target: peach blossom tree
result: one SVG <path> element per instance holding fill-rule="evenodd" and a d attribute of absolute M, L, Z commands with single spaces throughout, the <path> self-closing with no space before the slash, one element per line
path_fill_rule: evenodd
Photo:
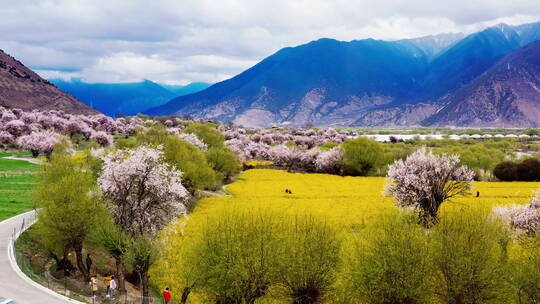
<path fill-rule="evenodd" d="M 468 194 L 472 186 L 472 182 L 475 172 L 460 164 L 460 160 L 458 155 L 436 155 L 429 149 L 422 147 L 410 155 L 404 160 L 398 160 L 391 164 L 387 174 L 388 182 L 386 186 L 387 193 L 395 197 L 396 203 L 399 207 L 407 207 L 415 209 L 419 214 L 421 223 L 426 226 L 438 222 L 438 217 L 439 209 L 442 203 L 454 197 Z"/>

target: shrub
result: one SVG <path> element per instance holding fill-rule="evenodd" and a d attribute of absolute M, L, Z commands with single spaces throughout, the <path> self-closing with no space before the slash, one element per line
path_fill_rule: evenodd
<path fill-rule="evenodd" d="M 216 174 L 213 170 L 208 162 L 204 153 L 200 151 L 200 149 L 176 136 L 172 135 L 165 138 L 163 149 L 165 160 L 183 172 L 182 179 L 184 185 L 191 193 L 198 189 L 213 189 L 216 185 Z"/>
<path fill-rule="evenodd" d="M 517 168 L 517 173 L 519 180 L 524 181 L 532 181 L 539 180 L 540 178 L 540 162 L 538 159 L 534 158 L 528 158 L 518 163 Z"/>
<path fill-rule="evenodd" d="M 229 211 L 225 211 L 213 218 L 209 218 L 201 232 L 194 240 L 194 252 L 187 258 L 191 258 L 188 264 L 197 265 L 195 277 L 202 278 L 198 283 L 197 288 L 205 294 L 209 302 L 218 303 L 253 303 L 259 298 L 267 294 L 269 286 L 272 284 L 276 260 L 275 256 L 279 243 L 275 241 L 275 237 L 279 232 L 279 222 L 275 216 L 261 213 L 241 213 Z"/>
<path fill-rule="evenodd" d="M 517 164 L 511 161 L 505 161 L 498 164 L 497 165 L 492 173 L 496 176 L 495 177 L 502 181 L 514 181 L 518 179 L 517 168 Z"/>
<path fill-rule="evenodd" d="M 293 303 L 297 304 L 320 303 L 323 298 L 335 281 L 337 264 L 339 260 L 340 248 L 341 243 L 336 230 L 323 220 L 310 216 L 298 216 L 293 219 L 285 221 L 284 236 L 279 242 L 280 246 L 277 281 L 283 286 Z"/>
<path fill-rule="evenodd" d="M 240 172 L 241 164 L 238 160 L 236 156 L 229 148 L 225 147 L 219 148 L 213 147 L 208 150 L 206 155 L 208 162 L 214 170 L 220 174 L 222 179 L 228 179 Z"/>
<path fill-rule="evenodd" d="M 346 261 L 346 279 L 349 283 L 347 291 L 368 304 L 405 303 L 430 303 L 429 299 L 432 293 L 431 282 L 432 267 L 430 262 L 428 240 L 423 228 L 417 224 L 413 218 L 401 215 L 385 217 L 373 228 L 368 231 L 361 231 L 362 235 L 357 239 Z"/>
<path fill-rule="evenodd" d="M 468 303 L 484 303 L 493 302 L 508 303 L 508 296 L 512 294 L 509 285 L 507 254 L 508 244 L 510 240 L 508 232 L 498 220 L 488 218 L 484 213 L 463 210 L 446 215 L 432 231 L 434 253 L 433 258 L 436 270 L 435 277 L 437 295 L 443 303 L 455 304 Z"/>
<path fill-rule="evenodd" d="M 382 144 L 370 139 L 361 136 L 360 138 L 348 141 L 343 144 L 343 164 L 355 170 L 360 175 L 364 175 L 373 174 L 376 169 L 382 164 L 383 156 L 383 149 Z"/>
<path fill-rule="evenodd" d="M 540 236 L 536 236 L 535 238 L 525 239 L 521 241 L 518 254 L 516 254 L 512 261 L 515 272 L 515 280 L 514 280 L 518 294 L 518 303 L 527 304 L 535 304 L 540 303 L 540 253 Z"/>

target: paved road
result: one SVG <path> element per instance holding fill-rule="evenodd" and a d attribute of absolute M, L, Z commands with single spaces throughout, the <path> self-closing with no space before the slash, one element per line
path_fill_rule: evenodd
<path fill-rule="evenodd" d="M 34 282 L 27 278 L 23 279 L 20 272 L 18 273 L 10 261 L 10 256 L 9 249 L 14 229 L 20 230 L 23 220 L 27 223 L 33 219 L 34 215 L 34 211 L 30 211 L 4 221 L 0 223 L 0 297 L 9 298 L 14 300 L 19 304 L 54 304 L 79 303 L 75 301 L 70 301 L 58 295 L 54 295 L 44 287 Z"/>

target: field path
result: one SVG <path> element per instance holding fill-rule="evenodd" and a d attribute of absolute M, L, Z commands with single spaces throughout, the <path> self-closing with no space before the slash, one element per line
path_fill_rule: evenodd
<path fill-rule="evenodd" d="M 23 222 L 27 223 L 33 219 L 35 215 L 35 211 L 30 211 L 0 222 L 0 297 L 8 298 L 13 300 L 20 304 L 53 304 L 76 303 L 82 303 L 55 293 L 45 287 L 38 284 L 27 277 L 21 272 L 14 259 L 13 250 L 13 233 L 20 230 Z"/>

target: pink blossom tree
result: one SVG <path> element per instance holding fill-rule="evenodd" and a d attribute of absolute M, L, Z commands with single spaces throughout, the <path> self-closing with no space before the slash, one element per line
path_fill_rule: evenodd
<path fill-rule="evenodd" d="M 0 143 L 6 144 L 10 144 L 14 143 L 15 139 L 15 137 L 10 133 L 6 131 L 0 131 Z"/>
<path fill-rule="evenodd" d="M 508 207 L 498 207 L 494 208 L 494 213 L 498 215 L 515 229 L 525 232 L 526 234 L 534 236 L 540 233 L 540 194 L 531 199 L 531 203 L 527 205 L 516 205 Z"/>
<path fill-rule="evenodd" d="M 196 134 L 190 133 L 180 133 L 179 136 L 182 140 L 184 140 L 200 149 L 201 151 L 205 152 L 208 150 L 208 146 L 201 140 L 200 140 Z"/>
<path fill-rule="evenodd" d="M 386 186 L 387 192 L 395 197 L 397 205 L 401 207 L 409 207 L 418 211 L 421 223 L 427 226 L 438 221 L 438 214 L 441 204 L 445 201 L 457 196 L 468 194 L 472 184 L 474 172 L 465 166 L 460 165 L 460 160 L 458 155 L 436 155 L 429 149 L 422 147 L 407 157 L 406 160 L 397 160 L 390 166 L 387 175 L 389 182 Z"/>
<path fill-rule="evenodd" d="M 47 157 L 51 155 L 54 145 L 60 141 L 61 135 L 52 131 L 41 131 L 39 132 L 34 132 L 28 135 L 22 136 L 17 139 L 17 143 L 20 148 L 31 151 L 33 157 L 38 157 L 40 152 L 45 153 Z"/>
<path fill-rule="evenodd" d="M 108 207 L 118 227 L 125 233 L 129 235 L 135 240 L 146 240 L 153 237 L 170 222 L 179 216 L 186 213 L 185 204 L 189 196 L 188 192 L 182 184 L 181 177 L 182 173 L 173 166 L 166 164 L 163 159 L 163 152 L 157 149 L 142 146 L 130 151 L 118 151 L 103 156 L 103 170 L 98 179 L 98 184 L 108 203 Z M 148 297 L 149 293 L 148 282 L 148 267 L 152 258 L 150 253 L 144 252 L 139 257 L 145 266 L 137 270 L 141 278 L 143 290 L 143 296 Z M 134 246 L 135 252 L 139 251 L 140 247 Z"/>
<path fill-rule="evenodd" d="M 315 167 L 318 172 L 331 173 L 335 173 L 339 171 L 340 165 L 343 158 L 343 150 L 339 147 L 335 147 L 328 151 L 323 152 L 318 155 L 315 161 Z"/>
<path fill-rule="evenodd" d="M 113 136 L 103 131 L 96 131 L 98 132 L 93 132 L 90 138 L 91 140 L 95 141 L 102 147 L 107 147 L 111 145 L 112 145 L 113 141 L 114 141 Z"/>
<path fill-rule="evenodd" d="M 110 153 L 102 157 L 104 163 L 103 170 L 98 179 L 98 183 L 104 195 L 110 202 L 110 207 L 113 215 L 120 227 L 125 231 L 133 235 L 155 234 L 174 218 L 186 212 L 185 203 L 189 195 L 182 183 L 181 177 L 182 173 L 172 166 L 166 164 L 163 159 L 163 152 L 157 149 L 141 146 L 133 150 Z"/>

